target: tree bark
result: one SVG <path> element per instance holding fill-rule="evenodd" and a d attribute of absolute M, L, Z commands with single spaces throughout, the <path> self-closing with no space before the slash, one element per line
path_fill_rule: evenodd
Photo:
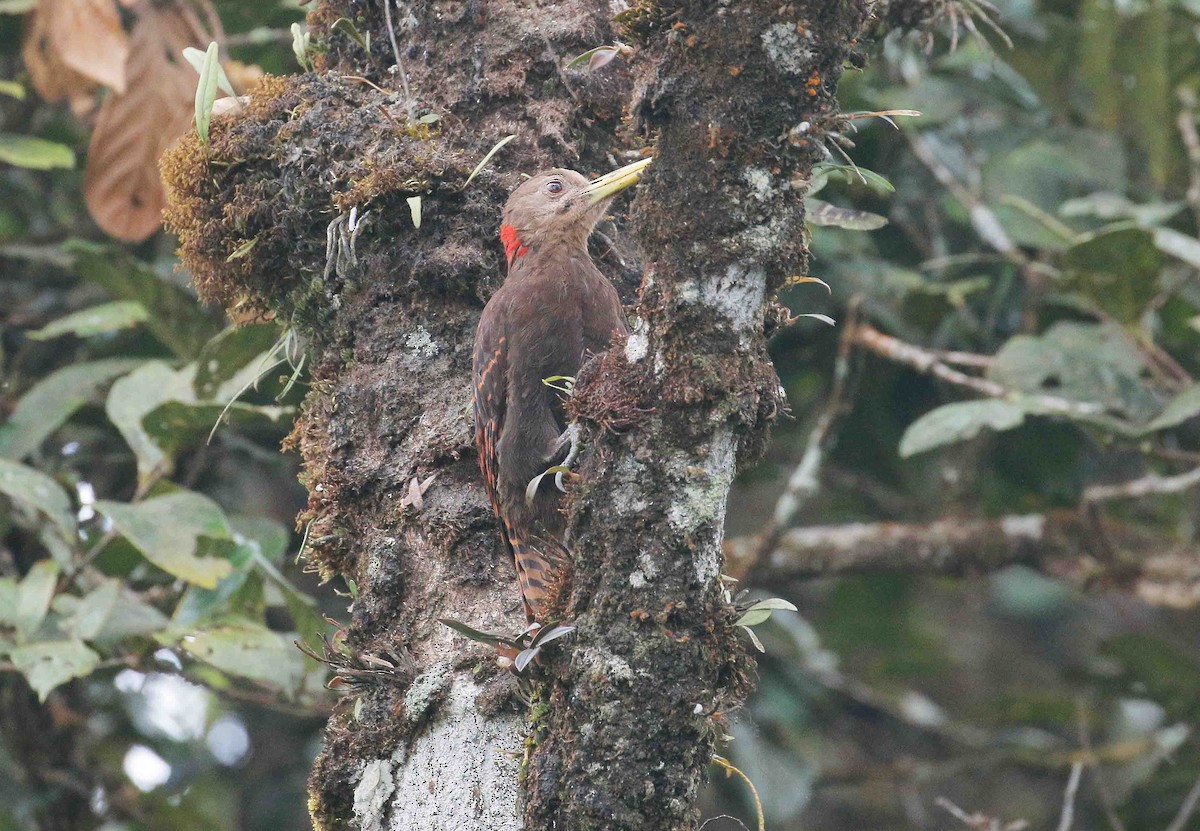
<path fill-rule="evenodd" d="M 693 827 L 696 793 L 726 713 L 746 695 L 751 668 L 719 586 L 725 500 L 736 469 L 762 450 L 768 421 L 784 403 L 764 343 L 779 315 L 768 301 L 787 275 L 805 271 L 802 190 L 827 130 L 836 130 L 835 85 L 866 15 L 866 2 L 633 4 L 621 36 L 639 49 L 629 67 L 617 61 L 600 71 L 565 70 L 565 59 L 613 39 L 609 4 L 594 0 L 548 4 L 419 2 L 392 7 L 390 32 L 383 4 L 366 0 L 326 0 L 309 15 L 317 71 L 263 83 L 242 112 L 214 119 L 209 145 L 191 135 L 164 160 L 171 224 L 180 235 L 182 257 L 204 297 L 274 316 L 311 344 L 313 382 L 296 433 L 310 495 L 305 556 L 325 578 L 344 577 L 355 591 L 345 643 L 329 656 L 341 675 L 355 682 L 353 699 L 332 720 L 310 780 L 310 810 L 319 829 L 517 829 L 524 823 L 529 829 L 672 829 Z M 476 470 L 469 421 L 471 343 L 481 304 L 501 280 L 498 209 L 522 172 L 566 164 L 593 175 L 615 167 L 621 146 L 634 148 L 655 140 L 658 156 L 635 207 L 636 238 L 648 260 L 632 337 L 584 367 L 572 405 L 588 436 L 582 482 L 570 506 L 574 571 L 560 593 L 560 612 L 579 626 L 533 666 L 532 730 L 525 741 L 514 681 L 488 654 L 436 622 L 446 616 L 492 632 L 521 629 L 519 595 Z M 500 137 L 518 136 L 467 186 L 470 171 Z M 643 139 L 617 138 L 628 101 Z"/>

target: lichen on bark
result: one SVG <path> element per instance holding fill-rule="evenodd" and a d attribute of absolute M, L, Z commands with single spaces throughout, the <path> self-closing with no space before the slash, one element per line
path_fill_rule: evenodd
<path fill-rule="evenodd" d="M 325 0 L 309 16 L 318 70 L 262 84 L 243 111 L 214 119 L 208 145 L 190 136 L 163 162 L 182 256 L 206 297 L 278 319 L 311 343 L 313 381 L 295 435 L 310 496 L 306 558 L 325 577 L 346 577 L 358 586 L 346 643 L 358 653 L 401 656 L 394 678 L 359 690 L 360 704 L 333 717 L 310 781 L 312 815 L 317 828 L 517 828 L 521 822 L 510 785 L 517 780 L 520 715 L 511 678 L 436 620 L 448 616 L 491 631 L 520 629 L 519 599 L 475 465 L 469 421 L 471 344 L 481 305 L 500 282 L 503 260 L 495 235 L 500 205 L 522 173 L 563 164 L 596 174 L 615 167 L 618 151 L 656 143 L 659 155 L 639 195 L 634 219 L 646 266 L 632 338 L 584 367 L 572 411 L 590 430 L 583 484 L 571 499 L 573 577 L 560 593 L 560 608 L 580 629 L 543 656 L 523 785 L 527 828 L 685 829 L 724 717 L 747 693 L 751 668 L 717 583 L 725 499 L 735 471 L 762 450 L 768 422 L 783 403 L 765 349 L 770 297 L 786 275 L 804 270 L 802 188 L 819 148 L 820 126 L 802 146 L 781 139 L 796 122 L 831 123 L 835 82 L 865 14 L 866 3 L 638 3 L 623 17 L 639 53 L 598 72 L 564 69 L 566 59 L 613 38 L 610 6 L 602 1 L 410 3 L 392 17 L 412 99 L 402 94 L 382 4 L 374 0 Z M 342 246 L 351 209 L 363 225 L 350 256 L 327 268 L 327 245 Z M 517 136 L 467 188 L 467 174 L 500 137 Z M 407 199 L 421 197 L 422 227 L 413 228 Z M 337 22 L 344 17 L 370 43 L 369 53 Z M 416 126 L 409 111 L 439 118 Z"/>

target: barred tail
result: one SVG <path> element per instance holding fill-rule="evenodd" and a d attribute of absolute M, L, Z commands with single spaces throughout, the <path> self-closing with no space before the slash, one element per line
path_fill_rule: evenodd
<path fill-rule="evenodd" d="M 508 540 L 513 551 L 519 585 L 528 621 L 532 622 L 540 620 L 545 611 L 544 606 L 558 569 L 558 565 L 555 560 L 547 556 L 530 541 L 517 538 L 514 534 L 514 529 L 508 526 Z"/>

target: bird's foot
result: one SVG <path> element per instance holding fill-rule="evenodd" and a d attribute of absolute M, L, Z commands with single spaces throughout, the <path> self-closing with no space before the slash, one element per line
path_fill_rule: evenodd
<path fill-rule="evenodd" d="M 558 490 L 565 493 L 567 483 L 574 484 L 579 481 L 579 475 L 570 470 L 579 455 L 581 445 L 579 425 L 573 421 L 560 436 L 556 448 L 556 453 L 560 451 L 565 447 L 569 448 L 567 454 L 558 467 L 563 468 L 555 473 L 555 484 Z"/>

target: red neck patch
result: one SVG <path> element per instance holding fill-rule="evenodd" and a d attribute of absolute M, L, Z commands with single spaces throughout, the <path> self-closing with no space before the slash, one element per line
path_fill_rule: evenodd
<path fill-rule="evenodd" d="M 521 243 L 517 229 L 513 226 L 504 223 L 500 227 L 499 237 L 504 247 L 509 265 L 511 266 L 515 258 L 525 254 L 529 249 Z"/>

